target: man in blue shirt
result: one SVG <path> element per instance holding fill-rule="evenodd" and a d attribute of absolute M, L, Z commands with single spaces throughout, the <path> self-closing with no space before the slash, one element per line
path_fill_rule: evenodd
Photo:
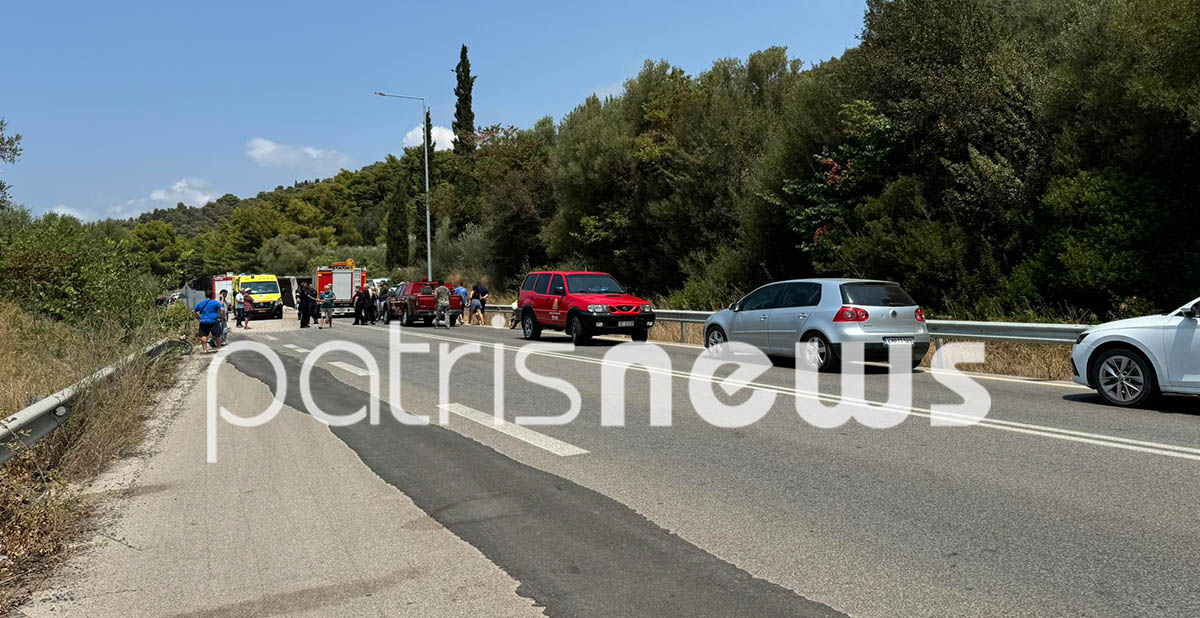
<path fill-rule="evenodd" d="M 219 321 L 221 316 L 222 306 L 218 301 L 212 299 L 212 291 L 205 291 L 205 300 L 198 303 L 194 308 L 194 315 L 199 321 L 199 336 L 203 353 L 209 353 L 209 338 L 212 336 L 213 352 L 220 348 L 219 331 Z"/>
<path fill-rule="evenodd" d="M 462 303 L 463 311 L 459 314 L 458 319 L 461 323 L 464 318 L 467 314 L 467 309 L 469 306 L 469 291 L 464 287 L 463 282 L 460 281 L 458 285 L 454 288 L 453 292 L 462 298 L 463 304 Z"/>

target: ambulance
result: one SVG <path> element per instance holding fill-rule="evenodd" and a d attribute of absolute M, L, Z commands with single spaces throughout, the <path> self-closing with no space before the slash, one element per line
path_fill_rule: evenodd
<path fill-rule="evenodd" d="M 234 292 L 249 292 L 252 297 L 253 309 L 246 317 L 283 319 L 283 305 L 278 277 L 272 274 L 240 274 L 233 277 L 233 284 Z M 214 288 L 216 284 L 214 280 Z"/>

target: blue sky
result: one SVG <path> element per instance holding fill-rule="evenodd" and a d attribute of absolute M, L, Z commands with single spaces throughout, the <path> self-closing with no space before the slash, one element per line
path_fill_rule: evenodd
<path fill-rule="evenodd" d="M 330 2 L 48 2 L 8 0 L 3 11 L 5 33 L 0 39 L 0 116 L 7 119 L 10 131 L 24 134 L 24 155 L 16 165 L 0 168 L 16 199 L 37 213 L 56 209 L 90 219 L 129 215 L 181 201 L 196 205 L 225 193 L 247 196 L 297 179 L 327 177 L 341 168 L 355 169 L 399 151 L 406 134 L 420 123 L 420 104 L 370 96 L 373 90 L 428 96 L 435 126 L 450 127 L 454 108 L 454 69 L 461 43 L 468 44 L 476 80 L 474 98 L 477 126 L 500 123 L 525 127 L 547 114 L 558 120 L 591 93 L 615 94 L 647 59 L 665 59 L 694 75 L 720 57 L 740 57 L 772 45 L 786 45 L 791 55 L 809 62 L 829 59 L 858 42 L 864 0 L 774 0 L 749 3 L 721 2 Z"/>

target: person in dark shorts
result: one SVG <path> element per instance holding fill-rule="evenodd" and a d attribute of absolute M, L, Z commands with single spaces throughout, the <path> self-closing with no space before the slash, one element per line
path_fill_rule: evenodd
<path fill-rule="evenodd" d="M 199 323 L 199 336 L 203 354 L 210 351 L 209 342 L 212 341 L 212 352 L 220 348 L 220 337 L 219 322 L 222 310 L 220 302 L 212 299 L 212 291 L 206 291 L 204 300 L 200 301 L 194 308 L 193 312 Z"/>
<path fill-rule="evenodd" d="M 487 300 L 489 295 L 488 289 L 482 285 L 482 283 L 477 281 L 474 287 L 476 295 L 480 303 L 480 309 L 481 321 L 482 323 L 482 318 L 486 313 Z"/>

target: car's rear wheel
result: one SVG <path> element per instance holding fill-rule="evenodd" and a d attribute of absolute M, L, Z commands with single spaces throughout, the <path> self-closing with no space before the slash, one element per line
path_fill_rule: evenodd
<path fill-rule="evenodd" d="M 413 326 L 413 319 L 410 311 L 406 305 L 402 311 L 401 318 L 401 322 L 402 326 L 409 327 Z"/>
<path fill-rule="evenodd" d="M 1126 348 L 1114 348 L 1105 351 L 1095 360 L 1091 383 L 1102 398 L 1112 405 L 1123 407 L 1139 407 L 1148 403 L 1158 394 L 1156 377 L 1150 364 L 1139 352 Z"/>
<path fill-rule="evenodd" d="M 539 338 L 542 330 L 540 326 L 537 322 L 533 312 L 529 311 L 525 311 L 522 318 L 522 330 L 524 338 L 530 340 L 535 340 Z"/>
<path fill-rule="evenodd" d="M 383 314 L 383 320 L 385 325 L 390 324 L 391 318 L 391 312 L 390 307 L 385 307 Z"/>
<path fill-rule="evenodd" d="M 840 361 L 835 350 L 827 338 L 822 334 L 814 332 L 805 335 L 801 340 L 801 350 L 802 360 L 812 367 L 821 372 L 835 372 L 840 370 Z"/>
<path fill-rule="evenodd" d="M 570 323 L 570 334 L 573 344 L 578 346 L 587 344 L 591 340 L 591 335 L 586 332 L 580 318 L 576 315 L 571 318 Z"/>

